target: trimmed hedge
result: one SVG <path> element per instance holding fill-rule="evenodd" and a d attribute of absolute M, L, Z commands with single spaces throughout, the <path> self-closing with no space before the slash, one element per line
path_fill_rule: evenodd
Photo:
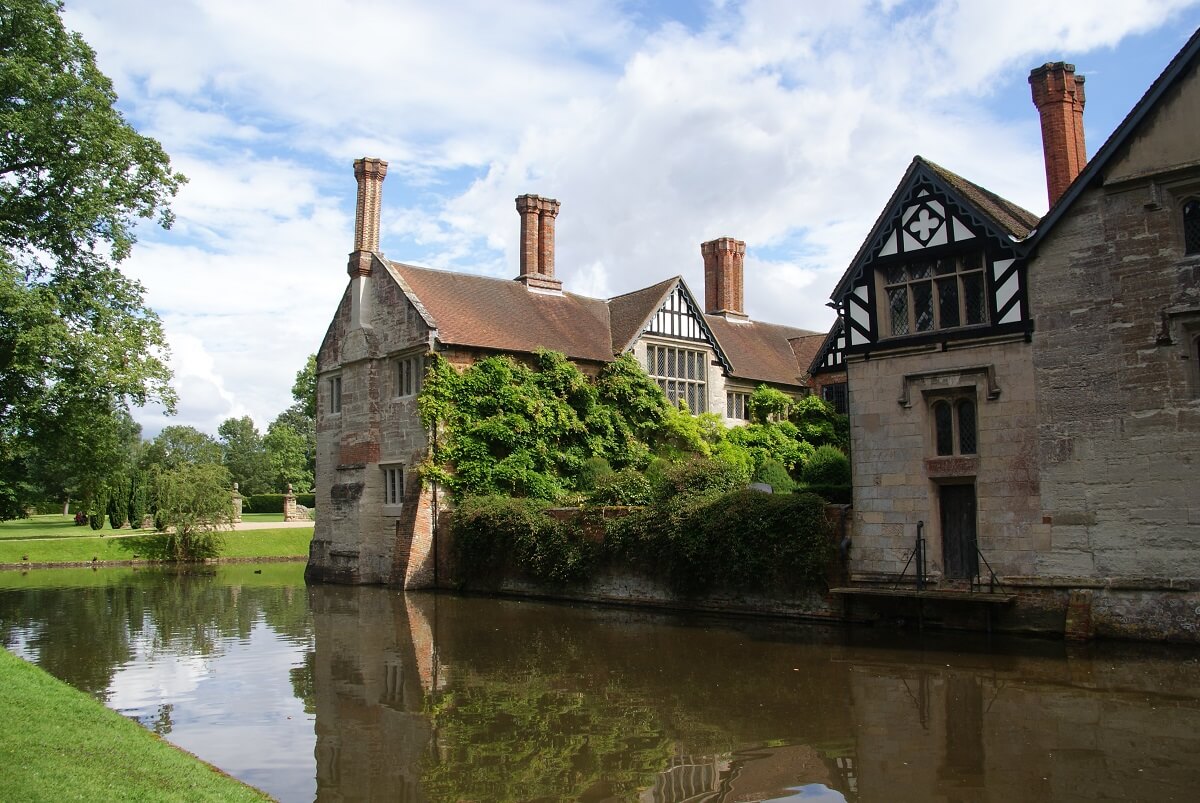
<path fill-rule="evenodd" d="M 848 484 L 802 484 L 798 490 L 820 496 L 827 502 L 831 504 L 842 504 L 847 505 L 852 504 L 852 486 Z"/>
<path fill-rule="evenodd" d="M 258 494 L 249 496 L 243 498 L 243 512 L 264 513 L 276 513 L 283 514 L 285 494 Z M 295 493 L 297 504 L 311 509 L 315 507 L 315 495 L 311 493 Z"/>
<path fill-rule="evenodd" d="M 501 578 L 506 568 L 517 569 L 532 579 L 553 584 L 564 584 L 584 580 L 594 549 L 581 538 L 572 534 L 566 526 L 547 515 L 548 503 L 540 500 L 490 496 L 466 498 L 455 512 L 452 525 L 456 555 L 464 578 L 485 584 Z"/>

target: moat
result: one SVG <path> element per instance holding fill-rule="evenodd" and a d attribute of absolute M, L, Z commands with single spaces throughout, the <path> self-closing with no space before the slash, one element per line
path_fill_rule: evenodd
<path fill-rule="evenodd" d="M 578 800 L 693 801 L 808 800 L 823 801 L 1186 800 L 1200 787 L 1200 650 L 1112 642 L 1073 648 L 1060 642 L 950 633 L 901 633 L 439 594 L 405 594 L 392 589 L 304 585 L 302 564 L 226 565 L 185 573 L 149 570 L 51 570 L 0 573 L 0 637 L 7 648 L 222 769 L 281 800 L 526 801 Z"/>

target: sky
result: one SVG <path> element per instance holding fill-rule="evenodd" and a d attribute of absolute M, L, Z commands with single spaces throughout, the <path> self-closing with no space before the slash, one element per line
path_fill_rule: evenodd
<path fill-rule="evenodd" d="M 113 80 L 123 115 L 140 133 L 157 138 L 189 181 L 173 201 L 177 222 L 169 232 L 146 225 L 124 270 L 145 285 L 147 302 L 165 322 L 179 402 L 174 418 L 153 407 L 133 411 L 148 438 L 168 424 L 187 424 L 213 434 L 226 418 L 251 415 L 261 431 L 290 404 L 294 375 L 318 348 L 348 281 L 345 258 L 353 246 L 354 158 L 371 155 L 390 162 L 383 192 L 381 249 L 389 260 L 500 277 L 518 275 L 516 195 L 534 193 L 558 199 L 556 273 L 567 291 L 608 298 L 679 274 L 703 298 L 701 242 L 726 235 L 746 241 L 745 306 L 752 318 L 822 331 L 832 323 L 828 296 L 914 156 L 921 155 L 1041 215 L 1047 206 L 1040 132 L 1027 81 L 1029 70 L 1048 61 L 1069 61 L 1086 79 L 1085 131 L 1089 156 L 1096 151 L 1200 24 L 1200 0 L 1035 0 L 922 2 L 899 0 L 624 0 L 443 0 L 66 0 L 64 20 L 95 48 L 99 67 Z"/>

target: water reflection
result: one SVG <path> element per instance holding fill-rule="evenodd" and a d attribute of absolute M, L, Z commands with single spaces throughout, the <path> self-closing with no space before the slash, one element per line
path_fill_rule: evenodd
<path fill-rule="evenodd" d="M 1069 651 L 1055 642 L 999 641 L 963 636 L 894 637 L 878 633 L 444 595 L 407 595 L 387 588 L 303 587 L 298 567 L 226 567 L 196 574 L 105 572 L 0 574 L 0 635 L 6 645 L 220 767 L 284 800 L 518 801 L 814 801 L 1190 799 L 1200 780 L 1200 675 L 1196 652 L 1125 645 Z"/>

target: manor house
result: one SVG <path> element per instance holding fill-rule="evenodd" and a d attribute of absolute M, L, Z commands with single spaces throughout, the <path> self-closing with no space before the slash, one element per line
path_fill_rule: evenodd
<path fill-rule="evenodd" d="M 679 275 L 615 298 L 597 299 L 566 292 L 555 272 L 555 225 L 560 202 L 530 194 L 516 198 L 520 229 L 520 270 L 513 280 L 418 267 L 385 259 L 379 251 L 381 191 L 388 163 L 364 157 L 353 164 L 358 185 L 354 248 L 349 258 L 349 283 L 318 353 L 316 492 L 317 518 L 308 569 L 309 578 L 338 582 L 391 584 L 410 588 L 431 585 L 436 546 L 433 534 L 441 501 L 437 487 L 424 487 L 414 468 L 428 455 L 429 436 L 420 423 L 416 402 L 429 355 L 437 354 L 459 367 L 496 353 L 527 361 L 539 348 L 560 351 L 591 376 L 621 353 L 632 353 L 673 403 L 685 403 L 692 412 L 717 412 L 731 425 L 746 419 L 748 396 L 762 383 L 794 395 L 803 393 L 809 364 L 825 335 L 750 319 L 743 306 L 744 242 L 724 237 L 701 244 L 705 282 L 703 307 Z"/>

